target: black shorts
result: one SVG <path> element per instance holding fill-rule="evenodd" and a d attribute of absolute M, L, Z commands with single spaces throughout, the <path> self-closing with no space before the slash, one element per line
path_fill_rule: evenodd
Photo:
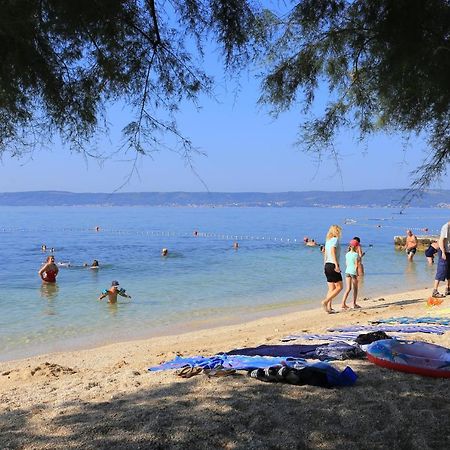
<path fill-rule="evenodd" d="M 331 263 L 326 263 L 324 268 L 324 272 L 327 280 L 327 282 L 334 283 L 343 281 L 341 273 L 335 271 L 335 264 Z"/>
<path fill-rule="evenodd" d="M 410 248 L 406 250 L 406 253 L 409 255 L 411 253 L 414 255 L 416 252 L 416 248 Z"/>

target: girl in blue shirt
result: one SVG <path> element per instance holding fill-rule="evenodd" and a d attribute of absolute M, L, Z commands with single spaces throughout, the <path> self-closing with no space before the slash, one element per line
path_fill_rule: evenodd
<path fill-rule="evenodd" d="M 346 309 L 350 308 L 346 305 L 346 301 L 353 287 L 353 308 L 360 308 L 360 306 L 356 304 L 358 292 L 358 268 L 361 260 L 358 251 L 359 243 L 356 239 L 350 240 L 348 252 L 346 254 L 346 269 L 345 273 L 346 279 L 346 283 L 347 287 L 343 297 L 341 308 Z"/>

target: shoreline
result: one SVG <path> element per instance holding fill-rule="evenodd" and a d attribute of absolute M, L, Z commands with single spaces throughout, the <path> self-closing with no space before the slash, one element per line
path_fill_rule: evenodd
<path fill-rule="evenodd" d="M 263 319 L 271 319 L 288 314 L 302 313 L 308 311 L 321 310 L 320 303 L 323 296 L 308 300 L 289 300 L 282 303 L 263 304 L 254 309 L 243 305 L 238 313 L 225 315 L 220 318 L 208 317 L 191 320 L 187 322 L 180 322 L 167 326 L 162 325 L 153 328 L 151 332 L 135 332 L 127 336 L 123 331 L 118 338 L 112 338 L 111 331 L 107 334 L 97 334 L 93 336 L 70 337 L 66 343 L 59 342 L 46 342 L 37 344 L 24 351 L 8 351 L 5 357 L 0 354 L 0 364 L 13 361 L 60 353 L 75 352 L 130 342 L 162 338 L 195 332 L 207 331 L 226 326 L 237 326 Z M 366 298 L 370 299 L 376 297 L 401 295 L 405 292 L 401 288 L 395 289 L 390 288 L 388 293 L 381 294 L 384 290 L 378 286 L 376 290 L 372 289 L 372 297 L 360 297 L 359 302 Z M 342 294 L 340 294 L 338 299 L 334 299 L 334 305 L 338 305 Z M 365 294 L 364 284 L 359 292 Z M 406 292 L 419 291 L 423 289 L 414 289 Z M 424 291 L 431 290 L 431 286 L 424 289 Z"/>
<path fill-rule="evenodd" d="M 354 387 L 337 389 L 260 382 L 242 374 L 221 378 L 209 378 L 203 374 L 189 379 L 178 378 L 173 371 L 147 372 L 148 367 L 173 359 L 176 355 L 189 356 L 199 355 L 208 356 L 238 348 L 280 343 L 280 337 L 295 333 L 320 333 L 331 327 L 343 325 L 368 324 L 370 320 L 388 317 L 438 315 L 440 310 L 450 308 L 450 297 L 440 307 L 426 308 L 429 289 L 421 289 L 360 301 L 362 309 L 327 315 L 319 308 L 263 318 L 243 323 L 171 335 L 111 344 L 77 351 L 53 353 L 0 363 L 0 441 L 5 449 L 56 449 L 79 448 L 95 449 L 182 448 L 306 448 L 347 449 L 374 448 L 447 448 L 448 436 L 441 431 L 450 429 L 450 407 L 444 393 L 448 388 L 448 379 L 432 379 L 381 368 L 365 360 L 336 361 L 332 364 L 341 370 L 349 365 L 359 376 Z M 450 347 L 450 336 L 448 332 L 442 335 L 416 333 L 407 337 Z"/>
<path fill-rule="evenodd" d="M 309 311 L 321 310 L 320 304 L 321 296 L 307 301 L 289 300 L 279 304 L 263 304 L 250 311 L 245 311 L 248 307 L 242 307 L 243 311 L 220 318 L 206 317 L 202 319 L 195 319 L 188 322 L 178 323 L 170 325 L 154 327 L 151 332 L 136 332 L 126 337 L 124 332 L 116 339 L 107 334 L 85 337 L 71 338 L 65 343 L 55 342 L 37 344 L 24 351 L 8 351 L 5 356 L 0 354 L 0 365 L 12 361 L 18 361 L 53 354 L 82 351 L 130 342 L 169 337 L 174 335 L 205 331 L 218 328 L 222 326 L 238 326 L 261 319 L 273 319 L 281 316 Z M 401 295 L 405 290 L 391 288 L 382 295 L 386 296 Z M 381 297 L 383 290 L 379 287 L 369 299 L 373 297 Z M 339 299 L 333 301 L 336 306 L 343 294 L 340 294 Z M 364 292 L 364 285 L 359 293 Z M 423 290 L 431 290 L 431 288 L 423 288 Z M 414 289 L 412 291 L 418 291 L 422 289 Z"/>
<path fill-rule="evenodd" d="M 358 301 L 362 308 L 358 310 L 350 309 L 346 311 L 341 311 L 336 300 L 333 306 L 337 313 L 330 315 L 325 313 L 322 308 L 316 305 L 308 304 L 306 308 L 297 309 L 298 305 L 274 309 L 272 314 L 266 315 L 268 308 L 261 311 L 250 313 L 244 316 L 231 316 L 227 319 L 225 324 L 218 325 L 219 320 L 212 324 L 207 324 L 208 319 L 201 321 L 203 325 L 190 329 L 191 322 L 183 328 L 179 328 L 177 333 L 175 329 L 176 325 L 170 327 L 170 331 L 161 334 L 139 337 L 99 344 L 94 343 L 90 346 L 52 351 L 42 352 L 34 355 L 4 360 L 0 360 L 0 370 L 5 366 L 38 360 L 61 357 L 65 358 L 65 355 L 75 355 L 122 347 L 128 348 L 137 345 L 150 344 L 168 341 L 178 342 L 184 338 L 196 340 L 204 334 L 213 333 L 221 334 L 226 330 L 239 330 L 259 328 L 263 324 L 270 323 L 274 326 L 281 324 L 290 324 L 298 319 L 300 323 L 307 322 L 309 318 L 315 319 L 308 328 L 312 328 L 316 331 L 326 331 L 326 326 L 331 324 L 335 326 L 353 323 L 355 317 L 363 318 L 367 315 L 369 310 L 380 309 L 397 306 L 394 297 L 406 298 L 409 302 L 414 296 L 416 302 L 423 301 L 424 307 L 422 312 L 425 316 L 429 311 L 439 312 L 439 308 L 429 309 L 425 308 L 425 302 L 430 290 L 429 288 L 423 288 L 388 294 L 384 296 L 367 297 Z M 402 310 L 406 307 L 398 302 L 398 308 Z M 294 332 L 291 328 L 286 334 Z M 276 332 L 280 332 L 279 328 L 275 328 Z"/>

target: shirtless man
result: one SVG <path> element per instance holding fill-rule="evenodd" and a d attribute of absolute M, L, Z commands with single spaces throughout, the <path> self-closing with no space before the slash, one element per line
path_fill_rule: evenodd
<path fill-rule="evenodd" d="M 405 248 L 408 258 L 409 261 L 412 261 L 417 248 L 417 238 L 412 232 L 409 228 L 407 231 Z"/>
<path fill-rule="evenodd" d="M 102 293 L 98 298 L 98 300 L 102 300 L 103 298 L 108 297 L 108 303 L 117 303 L 117 296 L 119 295 L 126 298 L 130 298 L 131 300 L 131 296 L 127 294 L 126 293 L 125 289 L 119 287 L 119 282 L 115 280 L 113 281 L 112 281 L 110 289 L 105 289 Z"/>

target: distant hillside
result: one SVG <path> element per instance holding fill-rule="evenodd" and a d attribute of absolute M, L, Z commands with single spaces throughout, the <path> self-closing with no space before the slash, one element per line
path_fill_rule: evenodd
<path fill-rule="evenodd" d="M 371 190 L 339 192 L 312 191 L 302 192 L 258 193 L 242 193 L 174 192 L 166 193 L 162 192 L 118 193 L 111 194 L 103 193 L 77 193 L 54 191 L 44 191 L 5 193 L 0 193 L 0 206 L 181 206 L 200 207 L 205 206 L 228 207 L 297 207 L 301 206 L 316 207 L 400 207 L 407 190 L 403 189 L 386 189 L 384 190 Z M 430 190 L 413 199 L 409 206 L 430 207 L 450 207 L 450 190 Z"/>

